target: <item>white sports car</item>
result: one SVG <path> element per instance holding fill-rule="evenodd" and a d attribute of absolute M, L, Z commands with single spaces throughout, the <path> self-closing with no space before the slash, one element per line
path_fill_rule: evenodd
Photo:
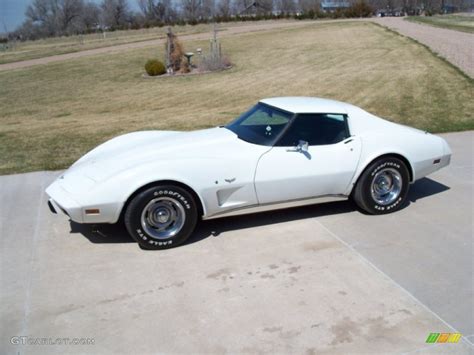
<path fill-rule="evenodd" d="M 54 212 L 62 211 L 73 221 L 79 223 L 115 223 L 122 218 L 130 235 L 145 249 L 163 249 L 181 244 L 190 236 L 199 220 L 284 207 L 309 204 L 330 199 L 352 199 L 363 210 L 371 214 L 382 214 L 399 210 L 406 198 L 409 184 L 449 164 L 452 152 L 444 139 L 428 133 L 384 120 L 350 104 L 325 99 L 300 97 L 282 97 L 262 100 L 248 111 L 226 126 L 190 132 L 162 131 L 144 131 L 127 134 L 111 139 L 83 156 L 47 188 L 50 209 Z"/>

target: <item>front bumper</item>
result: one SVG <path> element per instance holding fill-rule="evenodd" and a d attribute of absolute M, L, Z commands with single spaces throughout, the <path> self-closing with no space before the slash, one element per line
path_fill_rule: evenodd
<path fill-rule="evenodd" d="M 79 223 L 83 223 L 83 214 L 81 205 L 71 197 L 69 193 L 62 188 L 57 179 L 46 189 L 46 193 L 50 198 L 48 202 L 48 205 L 52 213 L 63 213 L 67 215 L 73 221 Z"/>
<path fill-rule="evenodd" d="M 98 194 L 94 187 L 95 183 L 87 178 L 72 176 L 66 173 L 55 181 L 46 189 L 46 193 L 49 197 L 48 204 L 51 212 L 60 214 L 62 213 L 66 215 L 73 221 L 77 223 L 93 224 L 98 223 L 117 223 L 124 203 L 113 194 Z M 98 212 L 91 212 L 92 210 Z"/>

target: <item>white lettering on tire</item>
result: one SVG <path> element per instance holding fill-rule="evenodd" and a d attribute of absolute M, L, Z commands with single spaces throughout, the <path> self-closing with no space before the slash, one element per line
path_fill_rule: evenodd
<path fill-rule="evenodd" d="M 147 238 L 143 231 L 139 228 L 135 230 L 139 236 L 142 240 L 147 241 L 148 239 L 148 244 L 152 245 L 163 246 L 170 245 L 174 242 L 172 240 L 164 241 L 157 241 L 150 239 Z"/>
<path fill-rule="evenodd" d="M 376 167 L 371 174 L 372 177 L 381 169 L 387 166 L 394 167 L 398 169 L 400 169 L 400 165 L 396 163 L 392 162 L 386 162 Z"/>
<path fill-rule="evenodd" d="M 181 202 L 184 207 L 189 210 L 191 208 L 190 204 L 186 198 L 179 193 L 175 191 L 164 190 L 154 191 L 154 196 L 162 195 L 166 195 L 170 196 L 174 198 L 178 201 Z"/>

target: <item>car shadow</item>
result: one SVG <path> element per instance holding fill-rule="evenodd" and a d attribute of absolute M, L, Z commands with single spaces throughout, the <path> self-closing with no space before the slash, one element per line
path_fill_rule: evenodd
<path fill-rule="evenodd" d="M 410 202 L 415 202 L 419 199 L 422 199 L 434 195 L 441 193 L 450 189 L 450 187 L 429 178 L 425 177 L 417 181 L 412 185 L 410 187 L 407 200 Z"/>
<path fill-rule="evenodd" d="M 339 214 L 343 214 L 358 211 L 358 208 L 350 201 L 338 201 L 311 205 L 258 213 L 201 221 L 193 234 L 184 245 L 187 245 L 198 242 L 209 237 L 216 237 L 225 232 L 235 230 L 286 222 Z M 132 243 L 134 242 L 128 234 L 122 221 L 116 224 L 98 224 L 94 225 L 80 224 L 70 221 L 71 234 L 80 234 L 86 238 L 92 243 Z M 449 190 L 449 187 L 433 180 L 428 178 L 424 178 L 411 185 L 407 200 L 403 208 L 406 208 L 409 204 L 421 199 Z"/>

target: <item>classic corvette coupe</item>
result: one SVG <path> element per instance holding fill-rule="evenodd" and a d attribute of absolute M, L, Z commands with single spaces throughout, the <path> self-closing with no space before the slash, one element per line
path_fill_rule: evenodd
<path fill-rule="evenodd" d="M 419 130 L 384 120 L 350 104 L 326 99 L 303 97 L 265 98 L 232 122 L 224 126 L 189 132 L 165 131 L 143 131 L 126 134 L 107 141 L 82 157 L 47 188 L 50 209 L 55 213 L 63 212 L 73 221 L 79 223 L 115 223 L 122 218 L 129 233 L 144 249 L 163 249 L 181 244 L 190 236 L 199 220 L 338 199 L 352 199 L 360 209 L 370 214 L 386 214 L 400 209 L 406 199 L 409 184 L 449 164 L 452 153 L 446 141 L 439 137 Z"/>

